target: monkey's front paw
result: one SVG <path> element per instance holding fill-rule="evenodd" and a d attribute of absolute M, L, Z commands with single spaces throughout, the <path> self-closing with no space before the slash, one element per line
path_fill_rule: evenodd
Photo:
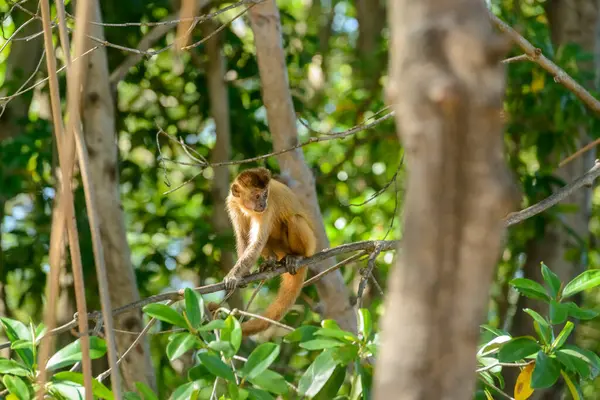
<path fill-rule="evenodd" d="M 224 278 L 223 282 L 226 290 L 231 291 L 236 289 L 240 284 L 240 278 L 234 275 L 228 275 Z"/>
<path fill-rule="evenodd" d="M 296 274 L 300 264 L 300 260 L 303 258 L 297 256 L 287 255 L 285 258 L 285 267 L 288 273 L 292 275 Z"/>
<path fill-rule="evenodd" d="M 275 269 L 278 265 L 277 260 L 274 258 L 268 258 L 264 260 L 264 262 L 260 265 L 259 270 L 259 272 L 266 272 Z"/>

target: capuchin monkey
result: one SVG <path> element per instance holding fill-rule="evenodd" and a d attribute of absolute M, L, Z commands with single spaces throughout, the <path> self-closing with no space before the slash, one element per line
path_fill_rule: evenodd
<path fill-rule="evenodd" d="M 295 302 L 301 291 L 307 272 L 307 266 L 297 268 L 300 258 L 312 256 L 316 250 L 316 239 L 313 219 L 292 190 L 283 183 L 272 178 L 270 171 L 264 168 L 253 168 L 241 172 L 232 183 L 227 200 L 227 210 L 235 232 L 238 260 L 224 279 L 226 290 L 232 290 L 237 287 L 242 276 L 246 275 L 261 255 L 267 260 L 283 260 L 288 272 L 281 275 L 282 280 L 276 298 L 262 316 L 278 322 Z M 267 329 L 271 323 L 260 319 L 254 319 L 242 324 L 243 336 L 252 335 Z"/>

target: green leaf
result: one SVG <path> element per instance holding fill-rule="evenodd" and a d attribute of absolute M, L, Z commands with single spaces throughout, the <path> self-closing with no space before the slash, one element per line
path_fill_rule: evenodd
<path fill-rule="evenodd" d="M 235 377 L 233 372 L 231 368 L 222 361 L 218 356 L 211 354 L 207 352 L 203 352 L 198 354 L 199 361 L 214 375 L 220 377 L 229 381 L 235 382 Z"/>
<path fill-rule="evenodd" d="M 550 290 L 550 292 L 553 298 L 557 298 L 561 286 L 561 282 L 557 275 L 552 271 L 542 262 L 541 265 L 541 270 L 543 278 Z"/>
<path fill-rule="evenodd" d="M 360 335 L 365 339 L 369 338 L 373 330 L 373 324 L 371 315 L 368 309 L 362 308 L 358 310 L 358 330 Z"/>
<path fill-rule="evenodd" d="M 550 320 L 552 324 L 559 325 L 563 323 L 567 320 L 568 316 L 568 306 L 565 305 L 554 300 L 551 300 L 550 303 L 549 312 L 550 316 Z"/>
<path fill-rule="evenodd" d="M 187 322 L 186 322 L 184 317 L 172 308 L 166 305 L 162 304 L 158 304 L 149 304 L 143 307 L 143 312 L 149 315 L 149 316 L 168 323 L 174 325 L 184 328 L 188 328 Z"/>
<path fill-rule="evenodd" d="M 25 325 L 19 321 L 4 317 L 0 317 L 0 321 L 4 328 L 8 340 L 12 343 L 21 340 L 25 340 L 32 341 L 31 333 Z M 29 368 L 32 368 L 34 363 L 34 357 L 31 349 L 18 349 L 14 351 Z"/>
<path fill-rule="evenodd" d="M 536 358 L 536 363 L 532 375 L 531 388 L 536 389 L 548 388 L 556 382 L 560 374 L 560 365 L 557 360 L 546 355 L 543 351 L 539 351 Z"/>
<path fill-rule="evenodd" d="M 288 394 L 289 388 L 284 378 L 279 374 L 273 371 L 267 369 L 259 374 L 253 377 L 248 379 L 252 384 L 258 387 L 273 393 L 281 395 Z"/>
<path fill-rule="evenodd" d="M 360 377 L 361 385 L 362 387 L 363 399 L 372 399 L 372 393 L 371 393 L 373 385 L 372 380 L 373 382 L 373 368 L 370 364 L 364 365 L 358 362 L 356 364 L 358 373 Z"/>
<path fill-rule="evenodd" d="M 26 367 L 15 361 L 3 358 L 0 358 L 0 374 L 8 374 L 20 376 L 26 376 L 30 375 L 30 371 Z"/>
<path fill-rule="evenodd" d="M 235 354 L 232 347 L 230 342 L 226 341 L 216 340 L 209 343 L 208 343 L 207 347 L 217 352 L 222 352 L 227 356 L 229 356 Z"/>
<path fill-rule="evenodd" d="M 200 327 L 202 323 L 204 316 L 204 304 L 202 296 L 200 294 L 189 288 L 184 289 L 185 308 L 185 312 L 188 319 L 192 327 L 192 328 L 196 329 Z"/>
<path fill-rule="evenodd" d="M 307 369 L 300 379 L 298 386 L 298 392 L 300 396 L 313 397 L 322 389 L 336 369 L 337 364 L 333 358 L 330 350 L 326 350 L 316 357 L 314 361 Z"/>
<path fill-rule="evenodd" d="M 288 343 L 299 342 L 303 342 L 308 341 L 314 339 L 315 332 L 320 329 L 318 327 L 309 325 L 304 325 L 306 326 L 301 326 L 290 333 L 284 336 L 283 340 Z"/>
<path fill-rule="evenodd" d="M 190 400 L 194 394 L 199 392 L 203 388 L 202 381 L 194 381 L 182 385 L 176 388 L 171 396 L 171 400 Z"/>
<path fill-rule="evenodd" d="M 280 352 L 280 346 L 270 342 L 266 342 L 255 348 L 248 358 L 248 360 L 240 372 L 243 376 L 252 379 L 263 373 L 277 358 Z"/>
<path fill-rule="evenodd" d="M 339 365 L 346 365 L 356 360 L 358 356 L 359 352 L 359 346 L 352 344 L 348 344 L 341 347 L 332 348 L 330 351 L 335 362 Z"/>
<path fill-rule="evenodd" d="M 501 362 L 515 362 L 521 360 L 530 355 L 540 350 L 541 348 L 537 342 L 530 337 L 517 337 L 506 343 L 499 350 L 498 357 Z"/>
<path fill-rule="evenodd" d="M 531 309 L 525 308 L 523 311 L 530 315 L 534 320 L 534 328 L 540 337 L 544 344 L 550 344 L 552 340 L 552 329 L 548 322 L 538 313 Z"/>
<path fill-rule="evenodd" d="M 336 340 L 330 339 L 317 339 L 305 342 L 304 342 L 299 345 L 301 347 L 308 350 L 318 350 L 325 349 L 342 346 L 344 345 L 344 343 Z"/>
<path fill-rule="evenodd" d="M 142 395 L 144 400 L 159 400 L 155 393 L 154 392 L 149 386 L 142 382 L 135 382 L 135 385 L 137 389 L 141 394 Z"/>
<path fill-rule="evenodd" d="M 84 387 L 84 378 L 83 374 L 69 371 L 63 371 L 57 373 L 52 377 L 53 381 L 63 381 L 74 382 Z M 114 399 L 114 396 L 110 389 L 100 382 L 95 379 L 92 379 L 92 391 L 94 395 L 98 397 L 106 400 L 110 400 Z"/>
<path fill-rule="evenodd" d="M 20 378 L 16 376 L 8 375 L 3 376 L 3 383 L 6 388 L 10 393 L 14 395 L 20 400 L 27 400 L 31 399 L 29 389 L 26 383 Z"/>
<path fill-rule="evenodd" d="M 328 380 L 321 390 L 312 398 L 315 400 L 329 400 L 334 398 L 337 394 L 340 388 L 344 382 L 346 374 L 346 368 L 342 366 L 338 365 L 335 369 L 332 375 Z"/>
<path fill-rule="evenodd" d="M 67 366 L 72 365 L 81 360 L 82 356 L 81 350 L 80 339 L 75 340 L 77 341 L 71 343 L 60 350 L 56 353 L 48 360 L 47 367 L 50 370 L 55 370 Z M 97 336 L 89 336 L 90 344 L 90 359 L 97 359 L 103 357 L 107 352 L 105 341 Z"/>
<path fill-rule="evenodd" d="M 568 338 L 574 328 L 574 324 L 572 322 L 568 321 L 552 344 L 552 349 L 560 349 L 564 344 Z"/>
<path fill-rule="evenodd" d="M 569 344 L 565 344 L 562 349 L 565 350 L 569 350 L 576 353 L 585 358 L 591 367 L 591 373 L 589 379 L 595 379 L 598 375 L 600 371 L 600 357 L 595 353 L 589 350 L 580 348 L 574 345 Z"/>
<path fill-rule="evenodd" d="M 224 353 L 228 356 L 231 356 L 237 353 L 241 345 L 242 337 L 242 332 L 241 325 L 237 319 L 233 315 L 229 315 L 225 321 L 225 327 L 221 331 L 221 341 L 225 341 L 230 343 L 233 350 L 231 354 Z"/>
<path fill-rule="evenodd" d="M 493 327 L 489 325 L 485 324 L 486 325 L 481 325 L 481 328 L 495 335 L 496 336 L 508 336 L 508 333 L 504 331 Z"/>
<path fill-rule="evenodd" d="M 577 384 L 570 378 L 568 374 L 561 370 L 561 374 L 566 384 L 573 399 L 574 400 L 581 400 L 583 399 L 583 395 L 581 390 Z"/>
<path fill-rule="evenodd" d="M 70 381 L 53 381 L 51 385 L 50 384 L 51 392 L 55 395 L 57 391 L 62 397 L 56 396 L 54 397 L 61 399 L 65 399 L 70 400 L 72 399 L 81 400 L 85 398 L 84 394 L 85 390 L 83 386 L 77 383 Z"/>
<path fill-rule="evenodd" d="M 587 358 L 580 354 L 574 351 L 567 349 L 561 349 L 557 351 L 556 350 L 555 354 L 558 361 L 563 365 L 570 371 L 577 373 L 584 379 L 588 379 L 590 375 L 590 364 Z"/>
<path fill-rule="evenodd" d="M 249 394 L 249 398 L 252 400 L 274 400 L 274 398 L 267 392 L 263 390 L 255 388 L 247 388 L 247 390 Z"/>
<path fill-rule="evenodd" d="M 349 332 L 341 330 L 325 328 L 321 328 L 316 331 L 314 335 L 329 337 L 336 338 L 348 343 L 358 342 L 359 339 L 353 334 Z"/>
<path fill-rule="evenodd" d="M 341 330 L 340 326 L 338 324 L 335 320 L 330 319 L 326 319 L 321 322 L 321 326 L 322 328 L 333 329 Z"/>
<path fill-rule="evenodd" d="M 19 339 L 11 343 L 11 347 L 9 347 L 13 350 L 22 349 L 29 349 L 33 350 L 33 343 L 32 341 Z"/>
<path fill-rule="evenodd" d="M 570 282 L 566 285 L 562 293 L 562 297 L 566 298 L 585 290 L 590 289 L 599 285 L 600 285 L 600 270 L 596 269 L 586 271 L 576 277 Z"/>
<path fill-rule="evenodd" d="M 504 336 L 499 336 L 495 337 L 488 342 L 482 345 L 477 353 L 478 356 L 482 356 L 491 354 L 495 352 L 505 343 L 511 340 L 511 337 L 507 335 L 502 335 Z"/>
<path fill-rule="evenodd" d="M 509 283 L 514 286 L 516 290 L 527 297 L 544 301 L 550 301 L 550 298 L 546 292 L 545 288 L 540 284 L 536 282 L 529 279 L 523 278 L 516 278 Z"/>
<path fill-rule="evenodd" d="M 218 319 L 211 321 L 197 329 L 199 332 L 203 332 L 210 331 L 218 329 L 222 329 L 226 327 L 225 321 Z"/>
<path fill-rule="evenodd" d="M 198 342 L 195 336 L 187 332 L 173 334 L 169 338 L 169 342 L 166 348 L 166 353 L 170 361 L 172 361 L 178 358 L 185 353 L 191 349 L 195 347 Z"/>
<path fill-rule="evenodd" d="M 127 391 L 123 393 L 123 400 L 142 400 L 141 396 L 135 392 Z"/>
<path fill-rule="evenodd" d="M 590 320 L 595 318 L 600 314 L 597 310 L 586 309 L 580 308 L 576 303 L 573 302 L 563 303 L 562 304 L 567 307 L 568 314 L 572 317 L 577 319 L 584 320 Z"/>
<path fill-rule="evenodd" d="M 188 370 L 188 380 L 192 381 L 197 380 L 204 379 L 207 377 L 212 377 L 213 376 L 204 365 L 200 364 L 197 365 Z"/>

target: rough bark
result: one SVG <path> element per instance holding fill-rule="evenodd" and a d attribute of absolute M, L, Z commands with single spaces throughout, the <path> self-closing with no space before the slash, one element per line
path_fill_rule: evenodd
<path fill-rule="evenodd" d="M 504 68 L 499 62 L 508 47 L 492 30 L 484 3 L 478 0 L 420 1 L 388 0 L 388 18 L 390 29 L 390 71 L 386 97 L 396 113 L 397 131 L 405 147 L 408 176 L 404 209 L 403 249 L 389 278 L 381 344 L 375 378 L 374 399 L 467 399 L 472 397 L 475 386 L 476 349 L 479 336 L 479 325 L 483 322 L 503 231 L 503 217 L 516 206 L 516 191 L 503 157 L 501 110 L 504 91 Z"/>
<path fill-rule="evenodd" d="M 221 35 L 217 34 L 206 42 L 208 92 L 210 100 L 210 111 L 215 124 L 216 138 L 215 146 L 212 152 L 211 163 L 229 161 L 231 157 L 231 133 L 227 82 L 225 82 L 226 60 L 222 52 Z M 232 227 L 224 205 L 229 191 L 230 180 L 228 166 L 214 167 L 213 183 L 211 193 L 214 206 L 212 220 L 215 234 L 220 235 L 232 234 Z M 234 253 L 222 248 L 219 264 L 220 269 L 226 274 L 234 264 Z M 235 291 L 229 298 L 228 302 L 232 308 L 243 309 L 242 299 L 239 291 Z M 202 24 L 204 36 L 207 37 L 214 32 L 216 26 L 211 20 Z"/>
<path fill-rule="evenodd" d="M 43 48 L 42 35 L 33 39 L 13 41 L 11 45 L 10 53 L 6 62 L 5 81 L 3 85 L 5 90 L 0 91 L 0 95 L 9 95 L 15 92 L 31 75 L 35 70 L 40 60 Z M 0 140 L 12 137 L 20 133 L 23 129 L 23 119 L 27 117 L 32 96 L 31 92 L 16 97 L 9 102 L 0 118 Z M 18 38 L 26 37 L 41 31 L 41 22 L 37 19 L 30 22 L 16 34 Z M 12 15 L 17 28 L 30 19 L 23 11 L 15 11 Z M 22 6 L 32 12 L 36 11 L 39 2 L 30 1 L 22 4 Z"/>
<path fill-rule="evenodd" d="M 91 178 L 94 186 L 97 199 L 101 238 L 107 266 L 112 307 L 118 307 L 140 299 L 130 256 L 130 251 L 126 238 L 125 221 L 120 199 L 119 188 L 117 142 L 115 127 L 114 102 L 111 96 L 106 52 L 105 48 L 101 47 L 89 55 L 89 65 L 84 91 L 82 119 L 84 126 L 84 135 L 89 154 Z M 142 341 L 125 359 L 120 366 L 127 388 L 134 389 L 134 382 L 139 381 L 155 387 L 154 371 L 151 362 L 147 339 Z M 116 329 L 138 332 L 143 329 L 142 315 L 139 309 L 115 319 Z M 136 336 L 130 334 L 116 333 L 116 340 L 120 355 L 131 345 Z M 100 25 L 90 24 L 90 34 L 98 38 L 104 38 L 103 29 Z M 93 21 L 101 21 L 100 7 L 98 1 L 94 1 Z M 90 40 L 89 47 L 94 45 Z"/>
<path fill-rule="evenodd" d="M 255 42 L 259 72 L 262 85 L 262 97 L 267 113 L 268 124 L 272 135 L 274 150 L 280 150 L 292 147 L 298 143 L 296 117 L 289 88 L 288 75 L 282 43 L 280 16 L 274 0 L 267 0 L 251 8 L 249 15 Z M 277 156 L 281 170 L 287 172 L 294 181 L 293 189 L 311 212 L 317 224 L 318 249 L 329 248 L 329 243 L 324 227 L 315 188 L 314 177 L 306 163 L 301 149 Z M 336 271 L 317 282 L 317 288 L 326 318 L 334 318 L 344 329 L 356 331 L 356 318 L 349 301 L 348 291 L 340 272 Z M 327 260 L 310 269 L 315 272 L 319 272 L 333 265 L 334 260 Z"/>
<path fill-rule="evenodd" d="M 359 33 L 356 48 L 356 57 L 359 62 L 359 84 L 366 92 L 368 96 L 368 100 L 373 96 L 379 87 L 379 81 L 384 65 L 384 61 L 378 51 L 383 25 L 381 21 L 385 20 L 385 9 L 383 5 L 383 0 L 355 0 L 356 14 L 359 25 Z M 369 105 L 369 101 L 364 102 Z"/>

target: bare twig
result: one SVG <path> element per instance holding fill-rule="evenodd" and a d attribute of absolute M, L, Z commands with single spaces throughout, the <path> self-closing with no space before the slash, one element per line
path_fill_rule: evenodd
<path fill-rule="evenodd" d="M 55 325 L 55 306 L 58 293 L 58 277 L 62 255 L 64 230 L 66 224 L 69 239 L 77 309 L 82 316 L 87 314 L 80 248 L 73 206 L 73 195 L 70 187 L 72 174 L 72 160 L 69 156 L 68 145 L 62 119 L 58 82 L 50 22 L 50 9 L 48 0 L 42 0 L 41 5 L 44 41 L 49 78 L 52 115 L 54 126 L 54 135 L 56 139 L 61 170 L 63 174 L 60 202 L 55 209 L 57 214 L 53 216 L 53 225 L 51 241 L 50 257 L 51 269 L 48 296 L 48 302 L 49 308 L 46 313 L 45 322 L 48 329 L 52 330 Z M 84 378 L 84 386 L 86 390 L 86 399 L 92 399 L 91 365 L 89 350 L 88 322 L 87 318 L 83 318 L 73 324 L 79 326 Z M 45 382 L 47 378 L 46 363 L 53 345 L 51 337 L 40 343 L 40 367 L 38 399 L 44 399 Z"/>
<path fill-rule="evenodd" d="M 381 252 L 381 247 L 377 244 L 374 249 L 369 256 L 367 267 L 361 274 L 362 275 L 357 294 L 358 300 L 358 308 L 362 308 L 362 296 L 368 280 L 372 275 L 372 272 L 375 267 L 375 262 L 377 258 Z"/>
<path fill-rule="evenodd" d="M 591 186 L 596 179 L 600 176 L 600 160 L 596 160 L 595 165 L 583 175 L 545 199 L 521 211 L 509 214 L 505 219 L 506 226 L 512 226 L 540 213 L 553 206 L 567 197 L 577 190 L 585 186 Z"/>
<path fill-rule="evenodd" d="M 306 287 L 311 285 L 324 276 L 335 271 L 344 266 L 358 259 L 368 253 L 366 251 L 362 251 L 349 257 L 327 269 L 312 277 L 304 282 L 303 287 Z"/>
<path fill-rule="evenodd" d="M 596 113 L 600 113 L 600 101 L 593 96 L 581 85 L 571 77 L 561 68 L 549 59 L 543 55 L 540 49 L 534 46 L 526 39 L 511 27 L 495 15 L 490 10 L 489 14 L 492 22 L 516 44 L 521 48 L 529 59 L 539 65 L 548 72 L 554 76 L 554 81 L 563 85 L 573 93 L 585 104 Z"/>

